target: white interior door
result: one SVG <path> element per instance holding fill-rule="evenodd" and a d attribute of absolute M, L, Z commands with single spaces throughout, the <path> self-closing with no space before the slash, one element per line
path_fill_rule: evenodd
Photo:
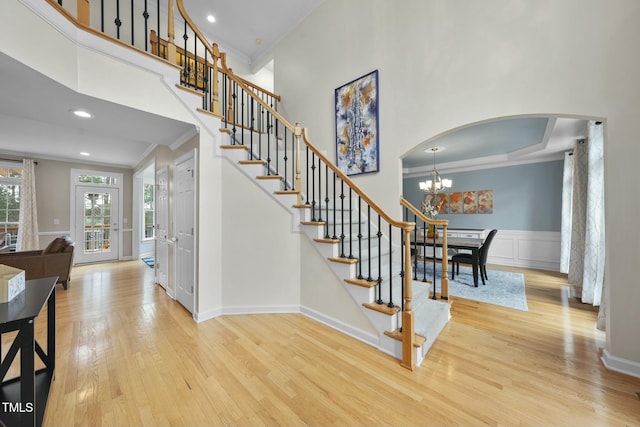
<path fill-rule="evenodd" d="M 156 172 L 156 220 L 155 229 L 156 251 L 155 259 L 156 275 L 156 282 L 166 289 L 169 285 L 169 243 L 168 238 L 169 228 L 169 187 L 168 168 L 165 167 Z"/>
<path fill-rule="evenodd" d="M 176 272 L 175 276 L 176 286 L 176 299 L 188 310 L 192 313 L 194 312 L 195 276 L 196 259 L 195 252 L 195 207 L 196 203 L 195 186 L 195 154 L 191 152 L 188 157 L 176 161 L 175 176 L 175 222 L 174 226 L 175 232 L 175 250 Z"/>
<path fill-rule="evenodd" d="M 109 261 L 118 259 L 119 247 L 118 201 L 119 192 L 118 188 L 113 188 L 94 186 L 76 186 L 75 205 L 75 228 L 77 245 L 74 254 L 75 263 L 85 263 Z"/>

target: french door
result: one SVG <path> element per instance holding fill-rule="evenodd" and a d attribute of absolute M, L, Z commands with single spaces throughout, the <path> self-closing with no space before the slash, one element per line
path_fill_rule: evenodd
<path fill-rule="evenodd" d="M 119 241 L 118 206 L 119 192 L 117 188 L 94 186 L 76 186 L 75 205 L 75 225 L 76 247 L 74 253 L 75 263 L 81 263 L 102 262 L 106 261 L 117 260 L 119 252 Z"/>

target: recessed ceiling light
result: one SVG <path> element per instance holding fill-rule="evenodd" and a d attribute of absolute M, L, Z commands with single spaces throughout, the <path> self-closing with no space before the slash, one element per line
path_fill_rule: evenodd
<path fill-rule="evenodd" d="M 207 16 L 207 20 L 211 23 L 214 23 L 216 20 L 214 16 L 210 14 L 210 15 Z"/>
<path fill-rule="evenodd" d="M 90 153 L 86 152 L 80 152 L 80 155 L 85 156 L 90 156 Z"/>
<path fill-rule="evenodd" d="M 84 118 L 91 118 L 92 116 L 91 114 L 86 111 L 82 110 L 70 110 L 73 114 L 79 117 Z"/>
<path fill-rule="evenodd" d="M 256 44 L 259 45 L 262 43 L 262 39 L 260 38 L 256 38 L 255 41 Z"/>

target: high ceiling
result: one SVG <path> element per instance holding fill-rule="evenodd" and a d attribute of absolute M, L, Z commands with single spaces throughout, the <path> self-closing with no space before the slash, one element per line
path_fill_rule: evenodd
<path fill-rule="evenodd" d="M 0 154 L 58 159 L 84 163 L 96 163 L 130 168 L 136 165 L 155 144 L 170 145 L 195 134 L 195 126 L 79 94 L 0 53 Z M 471 164 L 498 162 L 549 155 L 567 149 L 577 137 L 584 137 L 585 122 L 568 119 L 517 118 L 478 125 L 452 132 L 430 141 L 416 141 L 416 147 L 403 160 L 404 173 L 415 174 L 430 171 L 433 163 L 433 155 L 425 152 L 425 148 L 435 145 L 446 148 L 436 156 L 439 170 L 448 166 L 453 168 Z M 191 16 L 211 40 L 216 40 L 222 48 L 251 63 L 262 61 L 271 48 L 320 4 L 323 0 L 184 0 L 185 6 Z M 95 117 L 89 120 L 81 120 L 72 115 L 69 111 L 81 107 L 91 110 Z M 208 14 L 216 16 L 216 22 L 212 24 L 205 21 Z M 83 156 L 79 152 L 89 152 L 90 156 Z"/>

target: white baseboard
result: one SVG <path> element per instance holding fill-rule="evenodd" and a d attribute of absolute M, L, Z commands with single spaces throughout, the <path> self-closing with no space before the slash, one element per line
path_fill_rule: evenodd
<path fill-rule="evenodd" d="M 221 314 L 222 316 L 221 310 L 217 309 L 201 313 L 195 312 L 197 313 L 193 313 L 193 318 L 197 324 L 220 316 Z"/>
<path fill-rule="evenodd" d="M 495 236 L 490 249 L 487 261 L 490 264 L 555 271 L 560 271 L 560 232 L 521 231 L 519 230 L 499 230 Z"/>
<path fill-rule="evenodd" d="M 610 355 L 605 348 L 602 352 L 601 360 L 606 368 L 611 370 L 635 377 L 640 379 L 640 363 L 616 357 Z"/>
<path fill-rule="evenodd" d="M 286 305 L 284 306 L 226 306 L 221 309 L 221 315 L 233 315 L 256 314 L 272 314 L 295 313 L 300 313 L 300 307 L 296 305 Z"/>
<path fill-rule="evenodd" d="M 358 340 L 370 345 L 375 348 L 383 350 L 381 347 L 379 337 L 368 332 L 353 327 L 338 320 L 325 315 L 307 307 L 301 307 L 300 312 L 310 318 L 326 325 Z"/>

